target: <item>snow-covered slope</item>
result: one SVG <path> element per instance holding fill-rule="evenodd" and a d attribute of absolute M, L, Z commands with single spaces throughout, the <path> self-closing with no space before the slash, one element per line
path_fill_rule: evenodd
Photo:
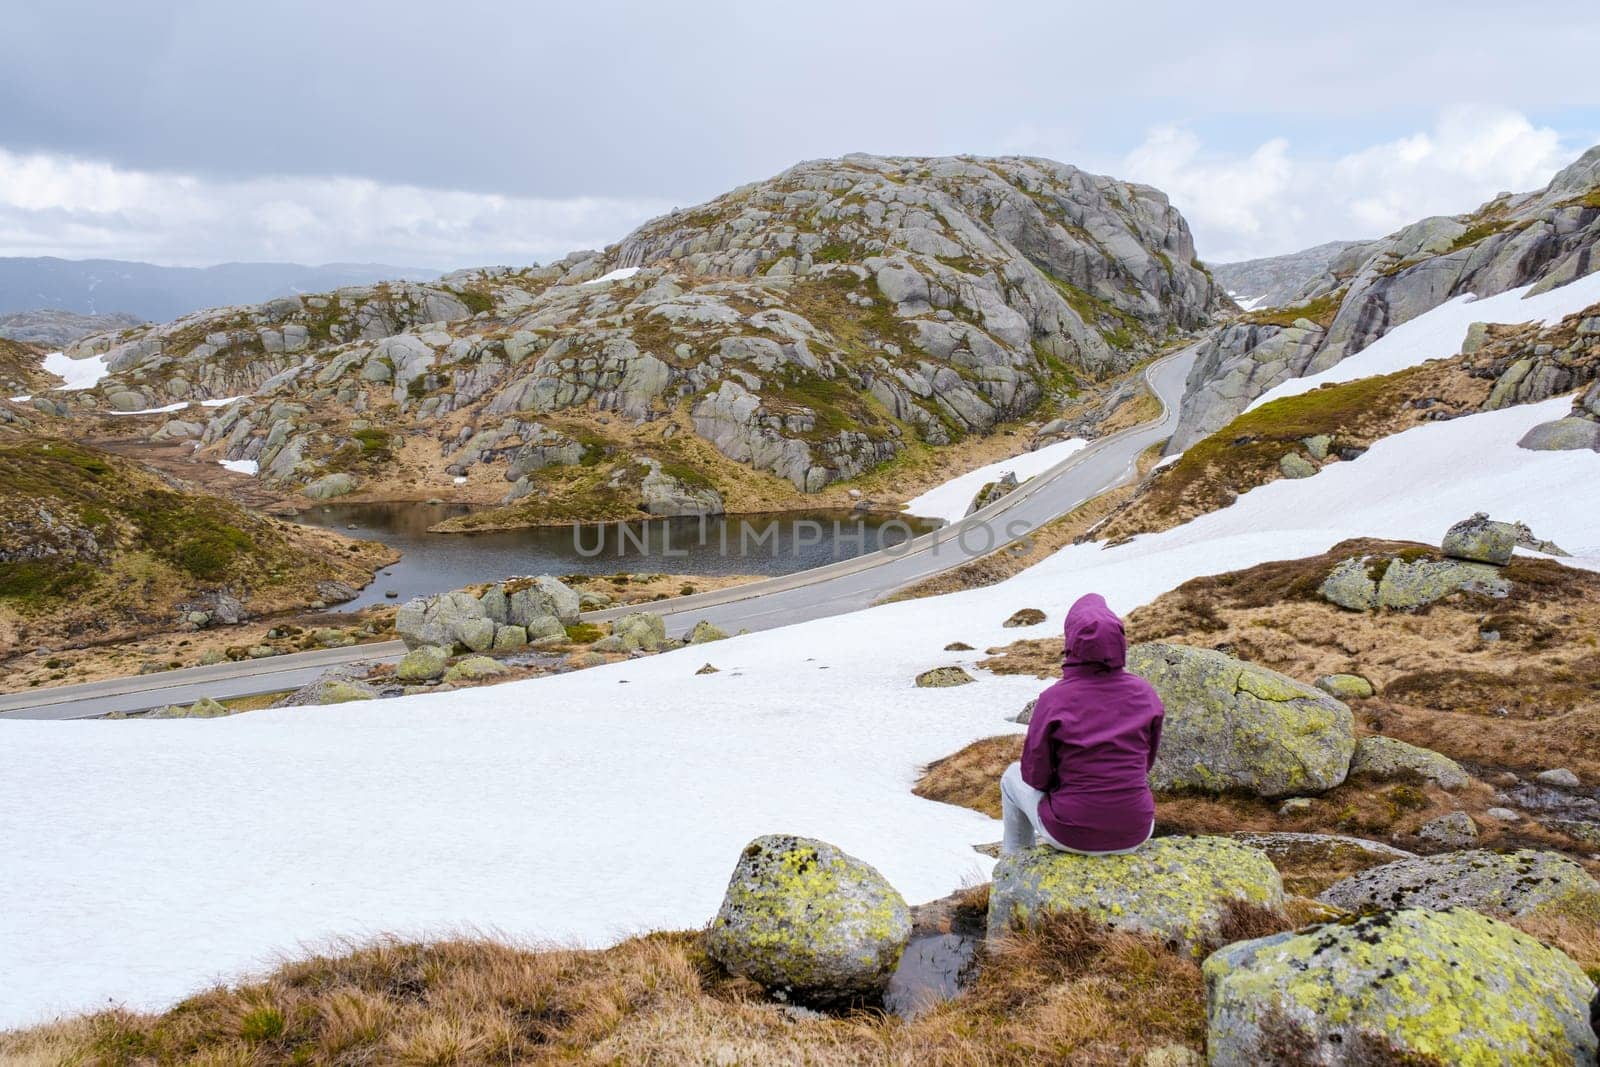
<path fill-rule="evenodd" d="M 975 496 L 982 487 L 1010 472 L 1020 481 L 1025 481 L 1067 459 L 1087 445 L 1084 439 L 1073 438 L 1042 447 L 1037 450 L 986 465 L 952 479 L 923 493 L 906 504 L 905 511 L 913 515 L 953 522 L 963 517 Z"/>
<path fill-rule="evenodd" d="M 0 897 L 0 1026 L 117 1001 L 151 1007 L 330 935 L 413 934 L 468 928 L 513 937 L 602 942 L 650 927 L 696 927 L 712 916 L 740 848 L 755 834 L 784 830 L 823 837 L 878 866 L 911 901 L 934 898 L 983 875 L 988 863 L 969 846 L 998 837 L 998 824 L 972 812 L 917 799 L 908 792 L 920 766 L 976 738 L 1015 729 L 1004 721 L 1041 687 L 1029 678 L 989 678 L 957 689 L 915 690 L 919 671 L 981 656 L 940 651 L 954 639 L 979 647 L 1053 631 L 1073 598 L 1095 589 L 1123 613 L 1192 576 L 1314 553 L 1357 534 L 1436 542 L 1451 522 L 1479 510 L 1522 521 L 1600 568 L 1600 456 L 1589 452 L 1524 452 L 1515 442 L 1531 425 L 1563 415 L 1570 401 L 1564 398 L 1410 429 L 1308 479 L 1274 481 L 1187 525 L 1114 548 L 1075 545 L 1000 586 L 880 608 L 554 678 L 362 705 L 257 712 L 229 719 L 0 724 Z M 1044 608 L 1050 620 L 1033 630 L 1003 630 L 1000 622 L 1023 605 Z M 707 659 L 722 673 L 696 676 Z"/>
<path fill-rule="evenodd" d="M 61 352 L 52 352 L 43 357 L 42 366 L 45 371 L 64 379 L 64 385 L 57 387 L 59 391 L 80 391 L 92 388 L 109 374 L 106 357 L 97 355 L 79 359 L 69 358 Z"/>
<path fill-rule="evenodd" d="M 1600 301 L 1600 271 L 1552 290 L 1528 297 L 1529 285 L 1486 298 L 1458 297 L 1409 322 L 1401 324 L 1358 353 L 1317 374 L 1291 379 L 1264 393 L 1250 405 L 1250 409 L 1278 398 L 1300 394 L 1327 384 L 1386 374 L 1459 353 L 1470 326 L 1476 322 L 1508 324 L 1541 321 L 1549 326 Z"/>

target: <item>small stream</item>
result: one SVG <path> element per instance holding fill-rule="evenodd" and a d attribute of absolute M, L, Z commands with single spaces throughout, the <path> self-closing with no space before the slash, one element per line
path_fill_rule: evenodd
<path fill-rule="evenodd" d="M 431 525 L 472 512 L 471 506 L 455 504 L 377 503 L 316 505 L 297 516 L 296 521 L 387 544 L 403 553 L 401 561 L 387 568 L 354 600 L 337 606 L 339 611 L 349 611 L 521 575 L 611 574 L 619 572 L 700 575 L 785 575 L 890 547 L 937 528 L 941 523 L 916 517 L 845 511 L 788 512 L 763 515 L 696 517 L 460 534 L 429 533 Z"/>

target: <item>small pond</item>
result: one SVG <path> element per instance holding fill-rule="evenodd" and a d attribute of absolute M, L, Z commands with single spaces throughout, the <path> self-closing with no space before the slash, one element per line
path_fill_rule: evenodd
<path fill-rule="evenodd" d="M 346 611 L 520 575 L 550 574 L 675 573 L 711 576 L 730 575 L 780 576 L 890 547 L 937 528 L 941 523 L 914 517 L 844 511 L 792 512 L 758 515 L 681 518 L 462 534 L 429 533 L 430 526 L 473 510 L 460 504 L 381 503 L 316 505 L 296 517 L 299 522 L 338 530 L 352 536 L 386 543 L 404 554 L 399 562 L 384 569 L 356 600 L 337 606 Z"/>

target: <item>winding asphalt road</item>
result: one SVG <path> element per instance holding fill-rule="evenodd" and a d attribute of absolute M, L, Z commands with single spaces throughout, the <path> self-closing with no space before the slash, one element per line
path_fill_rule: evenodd
<path fill-rule="evenodd" d="M 986 554 L 1136 476 L 1137 459 L 1146 448 L 1171 436 L 1196 346 L 1190 346 L 1147 367 L 1144 377 L 1164 408 L 1159 418 L 1098 440 L 986 508 L 955 523 L 892 548 L 789 575 L 723 590 L 678 598 L 651 606 L 666 617 L 670 633 L 682 632 L 703 618 L 727 631 L 760 630 L 861 609 L 906 586 Z M 332 666 L 361 661 L 396 661 L 405 647 L 396 641 L 345 648 L 311 651 L 258 660 L 202 666 L 0 696 L 0 718 L 77 719 L 193 702 L 204 696 L 226 699 L 288 690 L 309 683 Z M 618 608 L 585 614 L 587 620 L 602 621 L 638 609 Z"/>

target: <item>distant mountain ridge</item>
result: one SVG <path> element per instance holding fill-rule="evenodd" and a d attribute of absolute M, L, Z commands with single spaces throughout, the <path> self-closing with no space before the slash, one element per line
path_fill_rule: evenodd
<path fill-rule="evenodd" d="M 1372 241 L 1333 241 L 1299 251 L 1276 256 L 1226 263 L 1207 263 L 1214 277 L 1229 295 L 1248 309 L 1282 306 L 1292 301 L 1307 283 L 1325 272 L 1334 261 L 1349 251 L 1377 243 Z"/>
<path fill-rule="evenodd" d="M 0 314 L 0 338 L 61 349 L 86 336 L 143 324 L 144 320 L 134 315 L 123 313 L 85 314 L 57 309 L 40 309 Z"/>
<path fill-rule="evenodd" d="M 154 322 L 166 322 L 202 308 L 259 303 L 276 298 L 383 281 L 419 281 L 436 279 L 442 272 L 428 268 L 338 263 L 312 266 L 290 263 L 228 263 L 204 268 L 170 267 L 132 261 L 108 260 L 70 260 L 53 257 L 0 257 L 0 314 L 41 309 L 57 309 L 86 315 L 123 314 Z"/>

